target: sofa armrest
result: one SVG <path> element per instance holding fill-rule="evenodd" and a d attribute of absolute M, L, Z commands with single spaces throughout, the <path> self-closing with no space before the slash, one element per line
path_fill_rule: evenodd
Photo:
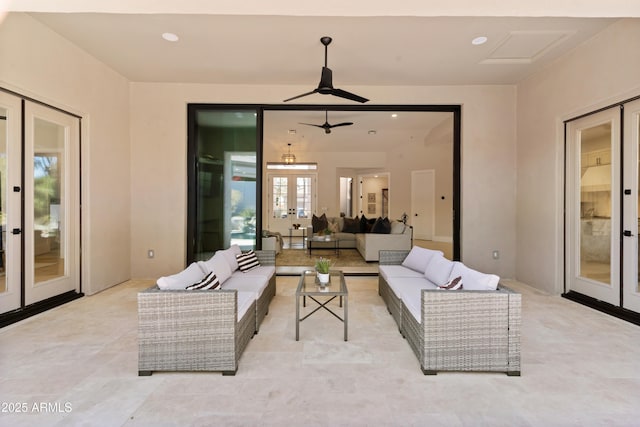
<path fill-rule="evenodd" d="M 261 265 L 270 266 L 275 266 L 276 264 L 276 251 L 274 250 L 255 250 L 256 255 Z"/>
<path fill-rule="evenodd" d="M 401 265 L 404 260 L 410 251 L 408 250 L 379 250 L 379 265 Z"/>

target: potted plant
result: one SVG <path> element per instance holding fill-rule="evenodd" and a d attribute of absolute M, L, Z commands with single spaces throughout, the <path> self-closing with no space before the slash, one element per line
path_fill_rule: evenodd
<path fill-rule="evenodd" d="M 328 228 L 324 230 L 324 237 L 326 241 L 330 240 L 332 233 L 330 229 Z"/>
<path fill-rule="evenodd" d="M 319 283 L 323 285 L 329 283 L 329 276 L 330 276 L 329 272 L 331 265 L 331 260 L 322 257 L 316 260 L 315 267 L 317 274 Z"/>

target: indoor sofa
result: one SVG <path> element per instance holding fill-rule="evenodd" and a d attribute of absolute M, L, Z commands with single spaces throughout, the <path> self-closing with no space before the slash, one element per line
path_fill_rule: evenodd
<path fill-rule="evenodd" d="M 268 313 L 269 304 L 276 292 L 274 251 L 253 251 L 259 265 L 243 272 L 237 261 L 237 255 L 242 253 L 237 246 L 218 252 L 209 260 L 194 263 L 178 274 L 158 279 L 157 285 L 138 293 L 138 314 L 139 376 L 151 375 L 153 371 L 222 371 L 223 375 L 235 375 L 239 360 L 251 338 L 259 331 L 260 324 Z M 189 285 L 204 281 L 213 272 L 220 284 L 214 289 L 185 289 Z"/>
<path fill-rule="evenodd" d="M 379 293 L 385 302 L 401 333 L 406 339 L 419 361 L 424 374 L 435 374 L 439 371 L 488 371 L 503 372 L 511 376 L 520 376 L 521 295 L 499 284 L 499 276 L 480 273 L 467 267 L 463 263 L 446 260 L 441 252 L 414 247 L 409 251 L 380 251 Z"/>
<path fill-rule="evenodd" d="M 370 218 L 362 217 L 353 219 L 342 217 L 328 217 L 324 214 L 320 217 L 314 217 L 311 225 L 307 226 L 306 236 L 324 235 L 326 229 L 333 237 L 338 239 L 338 249 L 356 248 L 365 261 L 378 261 L 379 257 L 378 252 L 383 249 L 392 250 L 407 250 L 411 249 L 413 238 L 413 228 L 400 221 L 390 221 L 386 218 Z M 333 249 L 335 245 L 331 242 L 314 241 L 313 247 Z"/>

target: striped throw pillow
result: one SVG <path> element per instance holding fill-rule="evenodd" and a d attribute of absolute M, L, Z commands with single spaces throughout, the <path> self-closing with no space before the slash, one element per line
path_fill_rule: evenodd
<path fill-rule="evenodd" d="M 443 285 L 439 285 L 438 287 L 439 289 L 450 290 L 458 290 L 463 289 L 463 285 L 461 280 L 461 276 L 459 276 L 453 279 L 452 279 Z"/>
<path fill-rule="evenodd" d="M 257 256 L 253 250 L 235 255 L 238 262 L 238 267 L 241 272 L 246 272 L 252 269 L 260 266 L 259 260 L 258 260 Z"/>
<path fill-rule="evenodd" d="M 214 272 L 212 271 L 205 276 L 201 281 L 185 288 L 188 290 L 211 290 L 219 288 L 220 284 L 218 279 Z"/>

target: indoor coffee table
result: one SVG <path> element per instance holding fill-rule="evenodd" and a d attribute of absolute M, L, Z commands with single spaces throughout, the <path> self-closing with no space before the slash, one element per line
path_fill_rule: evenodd
<path fill-rule="evenodd" d="M 339 239 L 332 235 L 328 236 L 316 236 L 304 238 L 304 241 L 308 247 L 309 255 L 310 257 L 315 244 L 315 249 L 334 249 L 337 258 L 339 255 Z M 333 248 L 330 247 L 333 246 Z"/>
<path fill-rule="evenodd" d="M 325 286 L 321 286 L 318 281 L 316 272 L 312 270 L 306 270 L 301 275 L 296 292 L 296 341 L 299 341 L 299 324 L 304 320 L 321 309 L 325 309 L 338 319 L 344 323 L 344 341 L 347 341 L 348 321 L 348 292 L 342 271 L 338 270 L 331 270 L 329 284 Z M 300 319 L 300 302 L 301 296 L 303 307 L 306 307 L 306 298 L 308 297 L 319 305 L 319 306 Z M 340 298 L 340 307 L 343 307 L 343 317 L 341 317 L 329 308 L 327 304 L 338 297 Z M 316 297 L 329 297 L 323 302 L 319 301 Z"/>

